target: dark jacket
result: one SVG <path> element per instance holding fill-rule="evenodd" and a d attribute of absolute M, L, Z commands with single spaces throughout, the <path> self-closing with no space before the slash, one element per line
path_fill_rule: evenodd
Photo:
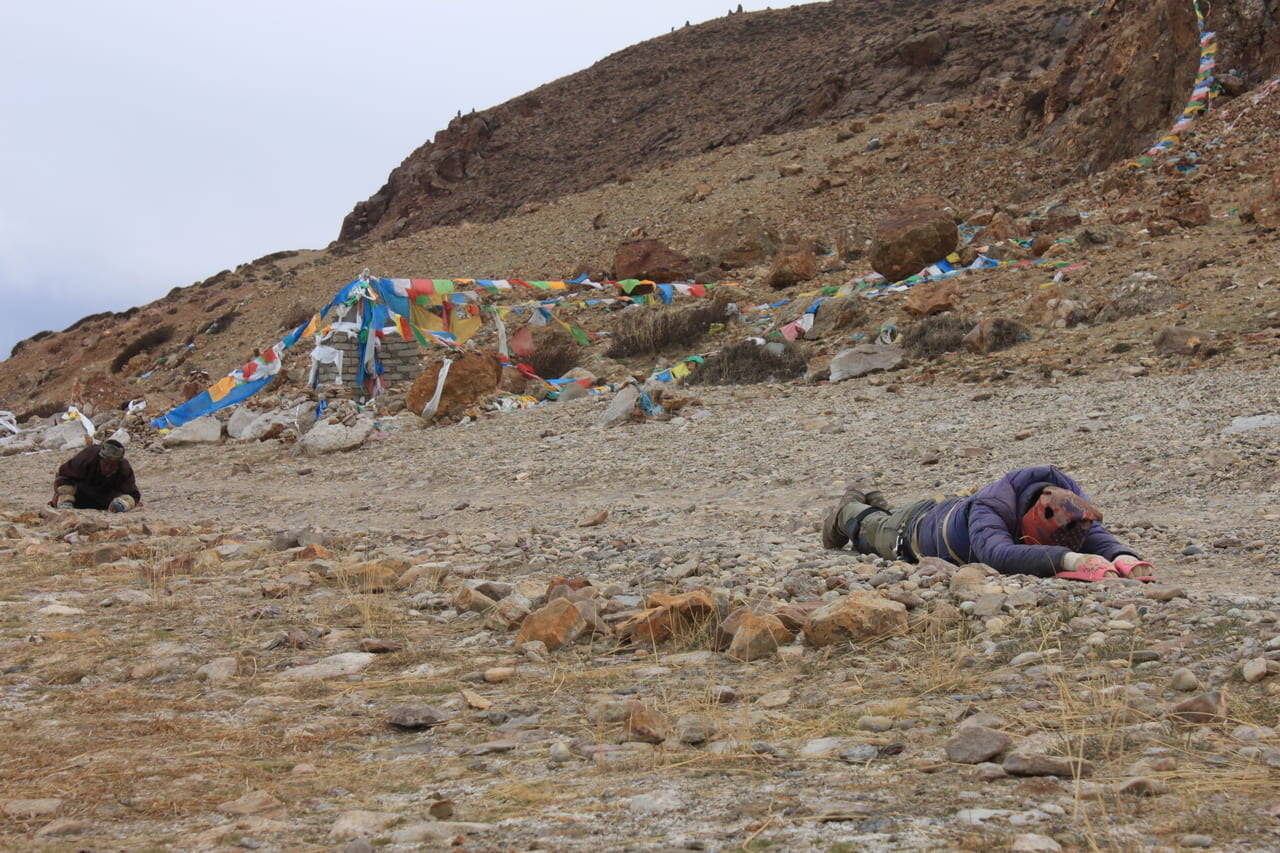
<path fill-rule="evenodd" d="M 949 498 L 929 509 L 916 524 L 915 549 L 918 556 L 937 556 L 960 565 L 975 562 L 985 563 L 1001 573 L 1050 576 L 1060 570 L 1062 558 L 1070 551 L 1065 547 L 1020 544 L 1021 518 L 1038 497 L 1041 489 L 1048 485 L 1064 488 L 1090 500 L 1073 479 L 1052 465 L 1016 469 L 968 498 Z M 1094 522 L 1085 539 L 1080 553 L 1096 554 L 1110 560 L 1123 553 L 1134 554 L 1133 550 L 1119 542 L 1098 522 Z"/>
<path fill-rule="evenodd" d="M 75 505 L 79 508 L 107 509 L 114 498 L 123 495 L 130 495 L 136 503 L 141 501 L 141 495 L 136 483 L 133 469 L 127 459 L 120 459 L 116 471 L 109 476 L 103 473 L 99 461 L 101 445 L 93 444 L 59 467 L 55 480 L 55 486 L 72 485 L 76 487 Z"/>

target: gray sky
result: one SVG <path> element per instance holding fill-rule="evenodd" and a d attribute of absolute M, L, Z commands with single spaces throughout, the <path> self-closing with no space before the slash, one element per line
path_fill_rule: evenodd
<path fill-rule="evenodd" d="M 649 0 L 633 3 L 554 0 L 123 0 L 5 0 L 0 18 L 0 244 L 0 360 L 8 357 L 14 343 L 45 329 L 60 331 L 87 314 L 128 309 L 273 251 L 323 247 L 336 237 L 346 212 L 379 189 L 392 169 L 461 110 L 485 109 L 584 67 L 618 50 L 684 25 L 724 15 L 737 0 Z M 743 3 L 747 12 L 768 7 L 768 3 Z M 430 276 L 431 270 L 405 270 L 405 274 Z"/>

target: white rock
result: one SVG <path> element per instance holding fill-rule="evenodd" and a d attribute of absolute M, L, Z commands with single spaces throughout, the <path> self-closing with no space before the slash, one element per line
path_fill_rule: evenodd
<path fill-rule="evenodd" d="M 359 416 L 353 426 L 347 427 L 341 423 L 333 424 L 325 420 L 320 421 L 299 440 L 295 453 L 299 455 L 313 457 L 357 448 L 369 437 L 374 427 L 373 414 L 365 413 Z"/>
<path fill-rule="evenodd" d="M 67 421 L 48 428 L 41 432 L 37 440 L 40 448 L 46 450 L 77 450 L 82 449 L 92 442 L 85 428 L 77 421 Z"/>
<path fill-rule="evenodd" d="M 340 814 L 331 828 L 329 834 L 331 838 L 343 839 L 375 835 L 389 825 L 402 817 L 399 813 L 377 812 L 361 810 L 352 810 Z"/>
<path fill-rule="evenodd" d="M 1059 853 L 1062 849 L 1061 845 L 1050 837 L 1033 833 L 1024 833 L 1015 837 L 1010 849 L 1019 853 Z"/>
<path fill-rule="evenodd" d="M 963 825 L 972 826 L 980 826 L 987 820 L 994 818 L 1006 816 L 1011 813 L 1007 810 L 980 808 L 962 809 L 954 815 L 956 820 Z"/>
<path fill-rule="evenodd" d="M 680 810 L 683 804 L 680 797 L 674 790 L 661 790 L 632 797 L 627 808 L 633 814 L 659 814 Z"/>
<path fill-rule="evenodd" d="M 244 406 L 237 406 L 226 423 L 226 432 L 229 438 L 236 440 L 243 440 L 247 427 L 262 415 Z"/>
<path fill-rule="evenodd" d="M 627 385 L 617 392 L 596 424 L 598 429 L 608 429 L 629 421 L 634 410 L 639 403 L 641 398 L 640 389 L 633 385 Z"/>
<path fill-rule="evenodd" d="M 222 439 L 222 424 L 217 418 L 211 415 L 207 415 L 195 419 L 172 430 L 162 439 L 162 444 L 167 447 L 177 447 L 186 445 L 216 443 Z"/>
<path fill-rule="evenodd" d="M 196 670 L 196 676 L 212 683 L 220 683 L 234 678 L 238 669 L 238 664 L 235 657 L 217 657 Z"/>
<path fill-rule="evenodd" d="M 461 835 L 471 835 L 480 834 L 491 830 L 492 826 L 480 823 L 448 821 L 432 821 L 418 823 L 400 828 L 391 834 L 390 839 L 393 844 L 421 844 L 426 842 L 449 843 Z"/>
<path fill-rule="evenodd" d="M 37 615 L 56 616 L 75 616 L 84 615 L 85 611 L 81 609 L 60 604 L 50 604 L 36 611 Z"/>
<path fill-rule="evenodd" d="M 0 801 L 0 809 L 4 814 L 15 818 L 24 819 L 51 815 L 57 812 L 63 804 L 63 800 L 58 798 L 37 798 L 33 799 L 13 799 Z"/>
<path fill-rule="evenodd" d="M 1233 418 L 1230 425 L 1223 430 L 1223 434 L 1231 434 L 1247 432 L 1252 430 L 1280 425 L 1280 415 L 1274 414 L 1261 415 Z"/>
<path fill-rule="evenodd" d="M 832 358 L 830 365 L 830 381 L 834 383 L 868 374 L 873 372 L 892 370 L 901 365 L 904 359 L 904 351 L 897 346 L 876 344 L 863 344 L 842 351 Z"/>
<path fill-rule="evenodd" d="M 837 754 L 852 743 L 851 739 L 838 737 L 825 737 L 809 741 L 798 749 L 797 756 L 804 758 L 814 758 L 825 757 Z"/>
<path fill-rule="evenodd" d="M 0 457 L 15 455 L 35 451 L 38 447 L 35 433 L 24 433 L 0 438 Z"/>
<path fill-rule="evenodd" d="M 348 676 L 358 674 L 373 663 L 377 656 L 373 653 L 361 652 L 348 652 L 330 656 L 313 664 L 295 667 L 275 675 L 276 680 L 290 681 L 321 680 Z"/>

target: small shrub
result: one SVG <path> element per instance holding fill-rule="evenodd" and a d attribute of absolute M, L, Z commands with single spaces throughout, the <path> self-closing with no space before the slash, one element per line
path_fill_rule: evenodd
<path fill-rule="evenodd" d="M 166 325 L 147 332 L 123 349 L 112 362 L 111 371 L 118 374 L 128 362 L 136 355 L 151 350 L 168 342 L 174 334 L 174 326 Z"/>
<path fill-rule="evenodd" d="M 994 352 L 1004 350 L 1029 339 L 1029 332 L 1025 325 L 1015 320 L 1000 317 L 994 319 L 986 331 L 985 341 L 986 347 L 985 352 Z"/>
<path fill-rule="evenodd" d="M 610 358 L 624 358 L 634 356 L 654 356 L 673 346 L 686 350 L 706 335 L 712 325 L 726 321 L 728 300 L 723 294 L 717 292 L 716 299 L 692 308 L 678 309 L 663 307 L 633 308 L 620 313 L 612 331 L 612 342 L 606 354 Z"/>
<path fill-rule="evenodd" d="M 559 378 L 581 363 L 581 348 L 577 343 L 556 336 L 539 343 L 532 354 L 523 362 L 529 365 L 538 376 L 549 379 Z"/>
<path fill-rule="evenodd" d="M 17 342 L 11 350 L 10 357 L 17 354 L 20 350 L 29 344 L 41 341 L 54 335 L 54 331 L 46 330 L 37 333 L 26 339 Z"/>
<path fill-rule="evenodd" d="M 238 314 L 234 311 L 230 311 L 220 316 L 201 329 L 197 334 L 219 334 L 227 330 L 234 322 Z"/>
<path fill-rule="evenodd" d="M 64 402 L 50 402 L 40 404 L 31 409 L 16 414 L 16 421 L 19 423 L 25 423 L 33 418 L 44 419 L 67 410 L 68 404 Z"/>
<path fill-rule="evenodd" d="M 958 350 L 964 337 L 973 327 L 974 323 L 960 316 L 948 312 L 926 318 L 915 324 L 903 334 L 902 348 L 916 357 L 935 358 L 944 353 Z"/>
<path fill-rule="evenodd" d="M 802 376 L 807 370 L 809 355 L 806 348 L 792 342 L 774 342 L 775 345 L 760 345 L 751 341 L 742 341 L 725 347 L 717 353 L 707 357 L 702 365 L 689 378 L 689 384 L 727 385 L 785 381 Z M 781 352 L 777 351 L 776 343 L 781 343 Z"/>
<path fill-rule="evenodd" d="M 312 308 L 296 302 L 289 310 L 283 321 L 282 329 L 291 331 L 300 327 L 309 322 L 312 317 L 316 312 Z"/>
<path fill-rule="evenodd" d="M 88 315 L 78 320 L 64 331 L 69 332 L 78 330 L 95 321 L 100 320 L 111 319 L 117 316 L 112 312 L 109 311 Z"/>

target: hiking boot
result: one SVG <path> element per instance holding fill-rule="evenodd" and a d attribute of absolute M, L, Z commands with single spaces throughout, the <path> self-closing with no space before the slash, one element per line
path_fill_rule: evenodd
<path fill-rule="evenodd" d="M 849 486 L 842 497 L 842 500 L 850 499 L 889 512 L 893 511 L 881 491 L 877 489 L 865 492 L 855 486 Z"/>
<path fill-rule="evenodd" d="M 876 489 L 865 493 L 863 502 L 870 506 L 883 510 L 886 512 L 892 512 L 892 509 L 884 495 L 880 490 Z"/>
<path fill-rule="evenodd" d="M 849 503 L 857 501 L 861 502 L 859 497 L 850 496 L 846 493 L 825 518 L 822 525 L 822 543 L 824 548 L 835 550 L 843 549 L 850 541 L 848 535 L 841 527 L 839 521 L 841 512 Z"/>
<path fill-rule="evenodd" d="M 840 513 L 850 502 L 857 502 L 887 512 L 892 511 L 882 492 L 878 490 L 864 492 L 856 487 L 852 486 L 846 489 L 837 505 L 824 519 L 822 531 L 822 539 L 824 547 L 830 549 L 843 549 L 849 542 L 849 537 L 839 524 Z"/>
<path fill-rule="evenodd" d="M 873 506 L 881 510 L 888 510 L 888 505 L 880 492 L 865 492 L 851 485 L 840 497 L 840 501 L 822 522 L 822 547 L 837 550 L 849 544 L 849 536 L 840 527 L 840 511 L 852 503 L 864 503 L 868 506 Z"/>

